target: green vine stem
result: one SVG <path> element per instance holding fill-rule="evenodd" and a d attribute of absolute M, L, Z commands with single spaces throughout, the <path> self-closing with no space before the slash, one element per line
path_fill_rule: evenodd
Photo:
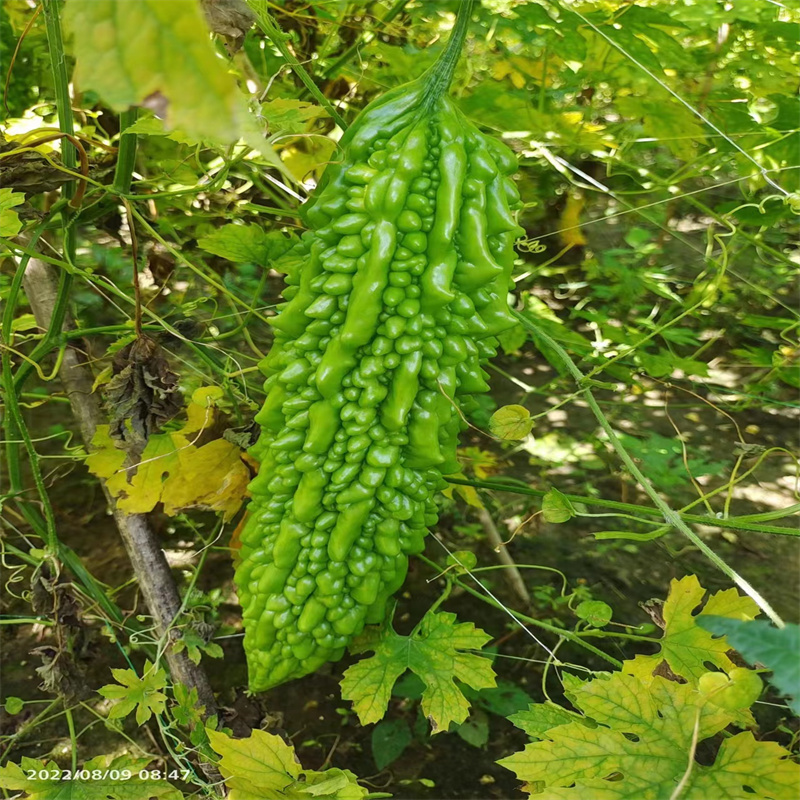
<path fill-rule="evenodd" d="M 74 136 L 74 129 L 71 100 L 66 66 L 59 7 L 59 0 L 42 0 L 50 61 L 54 80 L 56 105 L 61 132 Z M 75 147 L 68 141 L 62 141 L 62 160 L 66 168 L 74 171 L 77 164 Z M 62 187 L 63 196 L 69 199 L 73 196 L 75 188 L 70 182 Z"/>
<path fill-rule="evenodd" d="M 17 436 L 21 439 L 29 460 L 29 466 L 41 503 L 45 522 L 44 539 L 48 550 L 55 555 L 59 548 L 54 515 L 44 483 L 37 454 L 20 410 L 17 396 L 13 389 L 13 376 L 10 355 L 5 349 L 2 356 L 2 382 L 5 390 L 7 449 L 9 460 L 9 472 L 16 484 L 21 474 L 19 467 L 19 450 Z"/>
<path fill-rule="evenodd" d="M 447 577 L 453 584 L 457 585 L 465 591 L 480 600 L 499 609 L 511 614 L 517 622 L 537 627 L 556 635 L 591 652 L 602 659 L 618 668 L 622 666 L 621 662 L 585 641 L 574 633 L 534 618 L 517 611 L 511 611 L 496 599 L 473 588 L 455 576 L 448 575 Z M 435 570 L 441 572 L 440 566 L 423 555 L 417 555 L 419 559 Z M 467 573 L 471 574 L 464 565 L 460 565 Z M 481 586 L 477 578 L 472 578 Z"/>
<path fill-rule="evenodd" d="M 247 0 L 249 6 L 255 14 L 260 28 L 269 38 L 310 93 L 329 114 L 343 131 L 347 129 L 347 123 L 328 99 L 314 82 L 312 78 L 292 52 L 287 43 L 288 37 L 279 27 L 269 12 L 267 0 Z"/>
<path fill-rule="evenodd" d="M 580 391 L 618 456 L 628 470 L 661 513 L 666 523 L 679 531 L 724 574 L 745 592 L 774 623 L 778 627 L 783 628 L 786 624 L 761 594 L 711 549 L 661 497 L 648 479 L 635 463 L 614 431 L 587 384 L 587 380 L 562 346 L 524 315 L 517 311 L 511 311 L 519 321 L 557 354 L 578 385 Z"/>
<path fill-rule="evenodd" d="M 113 189 L 117 192 L 123 194 L 130 192 L 132 176 L 135 166 L 137 146 L 137 133 L 126 133 L 126 130 L 134 124 L 138 116 L 138 110 L 135 106 L 125 111 L 119 115 L 119 125 L 120 129 L 117 158 L 113 183 Z"/>
<path fill-rule="evenodd" d="M 751 520 L 762 519 L 777 519 L 789 516 L 800 510 L 800 505 L 796 504 L 774 512 L 723 519 L 699 515 L 695 515 L 678 512 L 684 521 L 713 527 L 759 533 L 795 536 L 800 536 L 800 531 L 787 527 L 752 524 Z M 488 480 L 484 481 L 463 479 L 447 475 L 446 480 L 452 484 L 542 498 L 548 493 L 544 490 L 535 489 L 526 485 L 500 481 Z M 661 512 L 655 508 L 593 497 L 562 493 L 570 502 L 628 512 L 632 514 L 661 517 Z M 650 533 L 637 536 L 650 536 Z"/>

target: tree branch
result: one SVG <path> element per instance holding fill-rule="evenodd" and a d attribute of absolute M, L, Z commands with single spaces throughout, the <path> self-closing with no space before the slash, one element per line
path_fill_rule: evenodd
<path fill-rule="evenodd" d="M 181 608 L 180 595 L 164 553 L 146 515 L 142 514 L 126 514 L 118 509 L 114 500 L 103 485 L 103 489 L 129 556 L 139 586 L 148 608 L 155 621 L 157 636 L 170 637 L 170 628 Z M 93 376 L 81 352 L 71 343 L 66 346 L 60 371 L 60 376 L 83 439 L 88 448 L 98 426 L 105 420 L 98 396 L 92 392 Z M 31 258 L 25 271 L 23 285 L 39 327 L 46 330 L 57 305 L 58 291 L 58 276 L 52 266 L 36 258 Z M 165 655 L 173 681 L 197 689 L 199 701 L 205 706 L 207 716 L 217 713 L 216 702 L 209 680 L 202 667 L 191 662 L 185 651 L 177 652 L 168 644 Z M 68 317 L 63 324 L 65 328 L 73 327 Z"/>

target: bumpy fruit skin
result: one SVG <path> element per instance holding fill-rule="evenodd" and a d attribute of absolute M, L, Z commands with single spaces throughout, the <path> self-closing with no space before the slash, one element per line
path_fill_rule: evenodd
<path fill-rule="evenodd" d="M 429 80 L 421 79 L 384 95 L 366 108 L 341 140 L 340 162 L 330 165 L 305 213 L 310 230 L 302 236 L 300 266 L 287 275 L 286 301 L 272 320 L 276 340 L 263 364 L 267 399 L 256 419 L 263 432 L 252 453 L 262 466 L 250 487 L 252 495 L 236 580 L 243 611 L 251 690 L 259 691 L 307 674 L 343 655 L 347 643 L 368 623 L 382 620 L 387 599 L 403 584 L 410 555 L 422 551 L 424 537 L 437 518 L 434 494 L 445 485 L 442 476 L 457 471 L 456 449 L 465 395 L 489 389 L 481 365 L 495 354 L 496 334 L 516 324 L 507 307 L 514 242 L 521 232 L 512 214 L 520 199 L 510 175 L 518 169 L 511 150 L 477 130 Z"/>

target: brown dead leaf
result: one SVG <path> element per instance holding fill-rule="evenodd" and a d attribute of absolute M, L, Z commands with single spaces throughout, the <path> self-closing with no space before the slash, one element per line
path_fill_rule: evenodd
<path fill-rule="evenodd" d="M 105 388 L 106 403 L 111 416 L 110 433 L 112 439 L 130 446 L 134 452 L 141 451 L 151 436 L 158 428 L 177 414 L 181 407 L 180 396 L 177 390 L 178 377 L 171 369 L 158 344 L 146 335 L 136 339 L 116 354 L 113 363 L 113 376 Z"/>

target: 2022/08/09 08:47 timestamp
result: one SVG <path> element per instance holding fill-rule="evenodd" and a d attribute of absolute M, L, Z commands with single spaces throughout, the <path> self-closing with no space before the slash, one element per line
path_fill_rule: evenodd
<path fill-rule="evenodd" d="M 127 781 L 132 779 L 145 780 L 177 780 L 188 781 L 191 771 L 182 769 L 163 770 L 157 769 L 143 769 L 139 770 L 121 769 L 79 769 L 75 770 L 65 769 L 29 769 L 26 776 L 28 780 L 53 781 L 70 781 L 74 780 L 87 781 Z"/>

